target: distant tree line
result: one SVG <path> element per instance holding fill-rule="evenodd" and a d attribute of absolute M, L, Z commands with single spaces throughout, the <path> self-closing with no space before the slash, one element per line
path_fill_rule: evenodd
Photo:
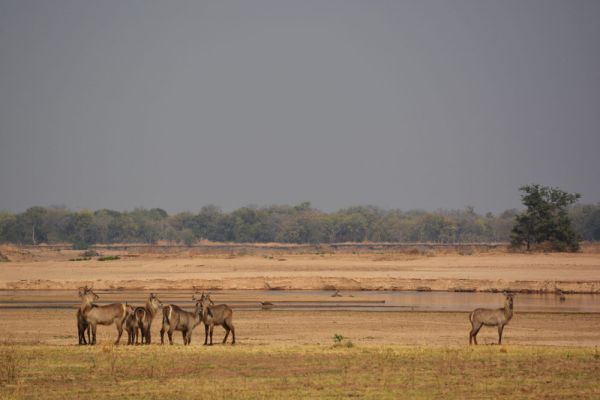
<path fill-rule="evenodd" d="M 201 239 L 223 242 L 276 242 L 299 243 L 371 242 L 420 242 L 443 243 L 486 242 L 510 241 L 518 210 L 510 210 L 497 214 L 488 213 L 484 215 L 476 213 L 471 206 L 461 210 L 441 210 L 436 212 L 387 210 L 372 206 L 359 206 L 328 213 L 314 209 L 309 202 L 293 206 L 243 207 L 231 212 L 224 212 L 216 206 L 205 206 L 198 213 L 184 212 L 171 215 L 159 208 L 147 209 L 140 208 L 125 212 L 104 209 L 96 211 L 75 211 L 59 207 L 33 207 L 22 213 L 0 212 L 0 242 L 27 244 L 70 242 L 82 247 L 95 243 L 139 242 L 152 243 L 162 240 L 190 245 Z M 600 205 L 574 205 L 567 210 L 576 234 L 585 240 L 600 240 Z"/>

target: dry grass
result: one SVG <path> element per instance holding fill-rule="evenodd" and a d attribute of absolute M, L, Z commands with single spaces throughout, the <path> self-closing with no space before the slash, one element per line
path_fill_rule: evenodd
<path fill-rule="evenodd" d="M 27 363 L 18 383 L 0 387 L 0 396 L 8 398 L 34 398 L 55 399 L 84 397 L 105 398 L 234 398 L 238 399 L 287 398 L 343 398 L 350 397 L 380 399 L 411 398 L 496 398 L 505 397 L 530 398 L 597 398 L 600 394 L 600 355 L 595 348 L 574 348 L 487 346 L 472 347 L 372 346 L 336 347 L 332 345 L 317 346 L 254 346 L 186 348 L 182 346 L 114 347 L 107 345 L 94 348 L 82 347 L 15 345 L 11 349 Z"/>
<path fill-rule="evenodd" d="M 15 344 L 11 342 L 5 342 L 0 345 L 0 386 L 17 384 L 24 369 L 24 363 L 23 356 L 19 351 Z"/>

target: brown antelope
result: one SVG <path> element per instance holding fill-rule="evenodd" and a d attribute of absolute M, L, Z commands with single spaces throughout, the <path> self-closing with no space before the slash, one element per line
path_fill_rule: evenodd
<path fill-rule="evenodd" d="M 510 321 L 513 315 L 513 294 L 506 294 L 505 302 L 503 308 L 495 309 L 491 309 L 479 308 L 470 313 L 469 318 L 472 325 L 472 328 L 469 335 L 469 345 L 473 342 L 477 345 L 476 336 L 483 325 L 488 326 L 497 326 L 498 328 L 499 339 L 498 344 L 501 344 L 503 330 L 505 325 Z"/>
<path fill-rule="evenodd" d="M 79 308 L 77 311 L 77 318 L 78 336 L 80 345 L 86 345 L 91 340 L 90 335 L 91 337 L 91 330 L 90 326 L 86 322 L 81 310 Z M 87 331 L 87 342 L 85 335 Z"/>
<path fill-rule="evenodd" d="M 126 304 L 116 303 L 100 306 L 93 304 L 93 301 L 98 299 L 98 297 L 91 288 L 86 287 L 83 294 L 80 308 L 85 322 L 91 327 L 92 333 L 92 340 L 90 344 L 96 344 L 96 331 L 97 325 L 110 325 L 115 324 L 118 331 L 118 336 L 114 344 L 119 344 L 123 331 L 123 326 L 127 316 L 127 308 Z"/>
<path fill-rule="evenodd" d="M 128 335 L 128 339 L 127 344 L 129 345 L 133 345 L 138 343 L 138 338 L 139 332 L 138 334 L 139 327 L 136 320 L 135 315 L 135 308 L 128 305 L 128 315 L 124 323 L 124 327 Z"/>
<path fill-rule="evenodd" d="M 77 313 L 77 317 L 78 337 L 80 345 L 85 345 L 92 341 L 90 337 L 91 333 L 91 329 L 85 320 L 82 309 L 83 308 L 79 307 Z M 87 286 L 79 288 L 79 297 L 82 298 L 85 293 Z M 85 332 L 87 332 L 88 337 L 86 342 Z"/>
<path fill-rule="evenodd" d="M 172 304 L 163 307 L 163 324 L 160 332 L 161 338 L 161 344 L 164 344 L 164 333 L 167 332 L 169 341 L 172 346 L 173 340 L 172 336 L 174 331 L 181 331 L 183 339 L 184 345 L 189 345 L 191 342 L 191 338 L 193 329 L 202 322 L 202 308 L 200 302 L 196 302 L 196 304 L 194 312 L 188 312 L 176 305 Z"/>
<path fill-rule="evenodd" d="M 137 343 L 137 329 L 141 331 L 142 344 L 151 344 L 151 326 L 158 309 L 162 307 L 162 303 L 154 293 L 151 293 L 148 298 L 144 307 L 137 307 L 135 310 L 135 320 L 137 325 L 136 330 L 136 345 Z"/>
<path fill-rule="evenodd" d="M 205 328 L 205 340 L 204 345 L 207 345 L 209 333 L 210 335 L 210 341 L 209 345 L 213 345 L 213 335 L 214 325 L 222 326 L 227 331 L 222 343 L 225 344 L 230 332 L 232 333 L 232 345 L 235 345 L 235 329 L 232 320 L 232 310 L 228 305 L 224 304 L 214 305 L 214 302 L 210 298 L 209 294 L 204 295 L 204 292 L 198 300 L 202 307 L 202 318 Z M 196 299 L 195 295 L 192 299 Z"/>

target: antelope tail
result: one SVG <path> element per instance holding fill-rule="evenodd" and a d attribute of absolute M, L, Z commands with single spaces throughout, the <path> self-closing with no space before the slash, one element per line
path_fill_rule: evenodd
<path fill-rule="evenodd" d="M 163 323 L 170 324 L 170 320 L 172 312 L 172 307 L 169 305 L 163 312 Z"/>
<path fill-rule="evenodd" d="M 472 324 L 473 321 L 474 311 L 472 311 L 469 315 L 469 319 Z"/>
<path fill-rule="evenodd" d="M 135 313 L 135 317 L 138 322 L 143 321 L 145 318 L 146 314 L 146 310 L 142 309 L 137 309 Z"/>

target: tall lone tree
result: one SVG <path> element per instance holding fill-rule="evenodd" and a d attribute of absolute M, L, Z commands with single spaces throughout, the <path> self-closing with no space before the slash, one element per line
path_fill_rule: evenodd
<path fill-rule="evenodd" d="M 519 190 L 523 192 L 522 201 L 527 208 L 516 216 L 516 223 L 512 230 L 511 237 L 512 247 L 521 248 L 525 245 L 528 251 L 535 244 L 543 244 L 553 251 L 577 251 L 579 247 L 579 238 L 573 229 L 568 214 L 567 208 L 576 202 L 581 197 L 579 193 L 571 194 L 557 188 L 544 186 L 537 184 L 522 186 Z"/>

